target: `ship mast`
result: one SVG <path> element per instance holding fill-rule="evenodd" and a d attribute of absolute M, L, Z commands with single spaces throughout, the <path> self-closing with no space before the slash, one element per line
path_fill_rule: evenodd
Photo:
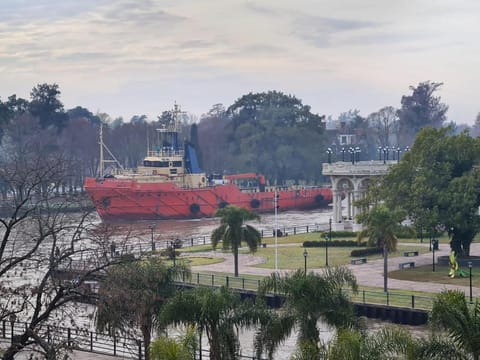
<path fill-rule="evenodd" d="M 103 140 L 103 123 L 101 123 L 100 128 L 99 138 L 100 154 L 100 159 L 99 170 L 100 178 L 104 178 L 105 167 L 105 163 L 115 163 L 123 172 L 124 170 L 123 166 L 120 163 L 115 157 L 104 143 Z M 104 149 L 106 150 L 109 155 L 112 159 L 111 160 L 107 159 L 108 160 L 104 159 Z"/>
<path fill-rule="evenodd" d="M 100 128 L 99 139 L 100 153 L 100 157 L 99 172 L 100 178 L 103 178 L 104 176 L 104 163 L 103 144 L 103 123 L 101 123 Z"/>

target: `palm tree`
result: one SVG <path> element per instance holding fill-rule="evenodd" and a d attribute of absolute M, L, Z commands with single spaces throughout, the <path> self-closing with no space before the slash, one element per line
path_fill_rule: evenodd
<path fill-rule="evenodd" d="M 99 284 L 99 299 L 97 303 L 96 325 L 99 330 L 114 333 L 118 331 L 129 333 L 134 337 L 139 327 L 142 334 L 145 346 L 145 356 L 148 360 L 153 324 L 158 321 L 157 316 L 162 306 L 173 294 L 175 290 L 173 282 L 178 273 L 189 270 L 181 266 L 174 268 L 168 268 L 160 258 L 153 257 L 143 260 L 133 261 L 114 266 L 107 272 L 107 276 Z"/>
<path fill-rule="evenodd" d="M 193 325 L 186 328 L 185 335 L 178 339 L 173 339 L 166 336 L 161 336 L 151 343 L 150 350 L 150 360 L 190 360 L 195 359 L 195 353 L 198 348 L 198 343 L 196 335 L 196 329 Z"/>
<path fill-rule="evenodd" d="M 478 300 L 472 305 L 468 304 L 464 293 L 458 290 L 445 290 L 436 296 L 433 304 L 430 322 L 435 326 L 440 327 L 446 330 L 453 341 L 472 356 L 474 360 L 480 360 L 480 304 Z"/>
<path fill-rule="evenodd" d="M 419 359 L 426 360 L 441 360 L 445 359 L 456 360 L 466 360 L 465 353 L 449 340 L 436 337 L 419 338 L 413 337 L 411 333 L 407 330 L 396 326 L 387 326 L 376 332 L 370 332 L 347 329 L 341 329 L 332 340 L 328 343 L 328 360 L 381 360 L 394 359 L 415 360 Z"/>
<path fill-rule="evenodd" d="M 240 208 L 235 206 L 228 206 L 217 211 L 216 216 L 221 217 L 221 225 L 212 231 L 211 239 L 213 248 L 215 249 L 220 241 L 222 241 L 224 250 L 231 249 L 234 257 L 234 276 L 238 278 L 238 250 L 242 242 L 245 242 L 249 248 L 251 252 L 255 252 L 258 246 L 261 242 L 261 233 L 253 227 L 244 223 L 244 221 L 251 220 L 260 220 L 260 216 L 244 208 Z"/>
<path fill-rule="evenodd" d="M 383 247 L 384 267 L 384 291 L 388 292 L 388 251 L 396 251 L 397 239 L 395 235 L 395 230 L 398 226 L 402 218 L 401 212 L 389 210 L 384 204 L 376 204 L 370 209 L 358 215 L 357 220 L 367 227 L 358 234 L 358 240 L 360 241 L 365 237 L 369 237 L 369 243 L 374 244 L 379 247 Z"/>
<path fill-rule="evenodd" d="M 240 346 L 236 330 L 240 328 L 250 328 L 267 318 L 271 312 L 258 303 L 254 306 L 250 301 L 241 301 L 239 296 L 226 287 L 216 289 L 200 287 L 193 290 L 178 292 L 163 308 L 160 316 L 162 323 L 180 325 L 193 325 L 197 327 L 201 334 L 205 333 L 208 339 L 210 356 L 210 360 L 235 360 Z"/>
<path fill-rule="evenodd" d="M 347 286 L 351 287 L 353 291 L 357 291 L 357 283 L 355 277 L 349 269 L 344 267 L 333 268 L 326 268 L 322 274 L 316 274 L 312 272 L 306 274 L 301 270 L 281 276 L 275 273 L 264 280 L 259 289 L 259 296 L 269 291 L 274 291 L 284 296 L 284 303 L 281 311 L 271 318 L 269 322 L 263 324 L 256 341 L 257 357 L 265 352 L 271 360 L 275 350 L 290 334 L 295 326 L 298 332 L 298 345 L 305 344 L 310 352 L 320 354 L 322 350 L 318 347 L 319 337 L 319 330 L 317 326 L 318 321 L 322 320 L 331 326 L 340 327 L 346 327 L 355 326 L 356 320 L 352 306 L 346 294 L 342 291 L 342 287 Z M 314 349 L 310 348 L 313 344 Z"/>

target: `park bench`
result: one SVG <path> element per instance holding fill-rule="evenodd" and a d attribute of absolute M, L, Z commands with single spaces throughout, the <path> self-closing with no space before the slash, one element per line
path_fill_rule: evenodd
<path fill-rule="evenodd" d="M 413 256 L 417 256 L 419 255 L 418 251 L 405 251 L 404 254 L 404 256 L 408 257 Z"/>
<path fill-rule="evenodd" d="M 408 262 L 400 263 L 399 265 L 399 269 L 412 268 L 416 267 L 415 266 L 415 262 L 411 261 L 412 262 Z"/>
<path fill-rule="evenodd" d="M 351 264 L 354 265 L 360 264 L 367 263 L 367 258 L 365 257 L 361 258 L 359 258 L 353 259 L 351 260 Z"/>

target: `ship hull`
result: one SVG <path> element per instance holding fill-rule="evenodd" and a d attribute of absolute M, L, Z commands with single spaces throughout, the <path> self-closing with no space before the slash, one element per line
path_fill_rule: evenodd
<path fill-rule="evenodd" d="M 189 219 L 209 217 L 213 217 L 218 209 L 231 205 L 246 208 L 252 211 L 261 213 L 274 212 L 275 208 L 274 202 L 275 192 L 271 191 L 258 192 L 254 190 L 248 191 L 241 191 L 234 183 L 191 189 L 184 189 L 177 186 L 173 183 L 142 183 L 132 180 L 87 178 L 85 182 L 85 188 L 102 220 L 109 221 L 151 220 L 170 219 Z M 332 193 L 330 188 L 318 187 L 299 187 L 295 188 L 276 188 L 278 211 L 299 210 L 306 210 L 325 207 L 332 201 Z"/>

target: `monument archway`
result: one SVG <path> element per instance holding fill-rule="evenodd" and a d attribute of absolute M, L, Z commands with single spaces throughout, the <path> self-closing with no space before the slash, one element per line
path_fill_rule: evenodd
<path fill-rule="evenodd" d="M 370 181 L 372 177 L 383 176 L 387 174 L 389 166 L 397 163 L 397 161 L 373 161 L 368 161 L 346 162 L 345 161 L 330 163 L 324 163 L 322 170 L 324 175 L 330 177 L 333 196 L 332 223 L 332 229 L 337 231 L 351 228 L 353 232 L 362 230 L 362 225 L 356 222 L 356 216 L 360 211 L 354 204 L 354 202 L 364 197 Z"/>

